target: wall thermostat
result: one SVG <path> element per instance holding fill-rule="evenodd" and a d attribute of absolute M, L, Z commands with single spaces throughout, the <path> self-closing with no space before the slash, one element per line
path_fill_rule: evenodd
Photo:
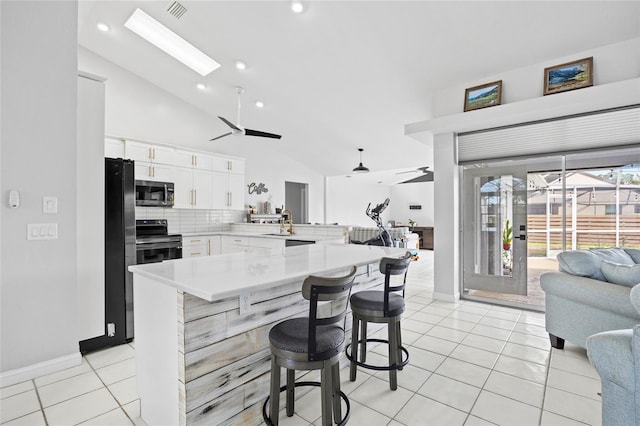
<path fill-rule="evenodd" d="M 11 190 L 9 193 L 9 204 L 11 208 L 18 208 L 19 206 L 20 201 L 19 192 L 16 190 Z"/>

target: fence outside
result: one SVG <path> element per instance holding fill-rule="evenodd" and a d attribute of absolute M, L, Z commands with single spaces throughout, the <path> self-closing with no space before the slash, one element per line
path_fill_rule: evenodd
<path fill-rule="evenodd" d="M 570 215 L 567 216 L 567 249 L 580 249 L 600 247 L 613 247 L 640 248 L 640 214 L 619 215 L 619 243 L 616 245 L 616 215 L 580 215 L 576 217 L 575 229 L 572 228 L 572 219 Z M 527 219 L 528 225 L 528 256 L 547 256 L 548 252 L 562 250 L 562 216 L 560 215 L 529 214 Z M 549 247 L 547 247 L 547 216 L 549 220 Z"/>

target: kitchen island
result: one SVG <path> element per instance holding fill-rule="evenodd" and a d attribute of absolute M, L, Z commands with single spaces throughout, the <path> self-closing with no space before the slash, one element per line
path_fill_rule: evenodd
<path fill-rule="evenodd" d="M 308 315 L 308 303 L 300 293 L 302 281 L 309 275 L 334 276 L 346 272 L 353 264 L 358 266 L 353 292 L 381 285 L 384 279 L 376 267 L 381 257 L 388 256 L 398 257 L 404 255 L 404 249 L 340 244 L 317 244 L 276 249 L 258 254 L 249 252 L 167 261 L 161 263 L 131 266 L 134 277 L 134 305 L 137 390 L 141 400 L 141 417 L 150 425 L 241 424 L 261 424 L 261 406 L 269 392 L 270 360 L 268 333 L 274 324 L 286 318 Z"/>

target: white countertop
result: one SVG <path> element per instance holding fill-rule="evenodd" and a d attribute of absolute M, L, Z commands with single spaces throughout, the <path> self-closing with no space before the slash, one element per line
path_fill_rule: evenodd
<path fill-rule="evenodd" d="M 309 275 L 321 275 L 347 268 L 353 265 L 362 265 L 378 261 L 382 257 L 401 257 L 407 249 L 347 244 L 315 244 L 270 250 L 268 254 L 260 254 L 248 252 L 166 261 L 159 263 L 129 266 L 129 270 L 135 274 L 146 277 L 206 300 L 213 301 L 240 295 L 241 293 L 270 287 L 295 278 L 303 278 Z"/>
<path fill-rule="evenodd" d="M 220 235 L 242 237 L 270 238 L 281 239 L 303 240 L 306 241 L 323 241 L 340 239 L 338 238 L 340 237 L 314 234 L 299 234 L 297 233 L 291 234 L 263 233 L 230 231 L 213 231 L 209 232 L 182 233 L 183 238 L 189 238 L 195 236 L 209 236 Z"/>

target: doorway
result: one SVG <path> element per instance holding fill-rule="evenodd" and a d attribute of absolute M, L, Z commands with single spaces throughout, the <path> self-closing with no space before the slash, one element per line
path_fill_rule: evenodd
<path fill-rule="evenodd" d="M 308 184 L 304 183 L 291 182 L 285 181 L 285 208 L 290 210 L 292 214 L 292 222 L 298 224 L 305 224 L 309 222 L 308 215 Z"/>
<path fill-rule="evenodd" d="M 558 270 L 557 255 L 560 251 L 602 247 L 640 248 L 640 147 L 629 147 L 624 149 L 614 149 L 475 164 L 463 166 L 462 222 L 463 226 L 462 297 L 534 310 L 544 310 L 544 294 L 539 285 L 540 275 L 547 271 Z M 507 244 L 511 234 L 511 245 Z"/>

